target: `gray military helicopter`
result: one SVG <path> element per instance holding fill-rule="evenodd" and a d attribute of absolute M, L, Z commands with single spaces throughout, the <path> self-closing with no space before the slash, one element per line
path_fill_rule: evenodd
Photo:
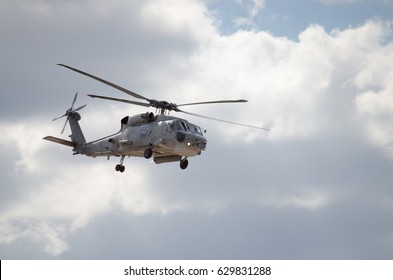
<path fill-rule="evenodd" d="M 142 102 L 98 95 L 88 94 L 90 97 L 126 103 L 146 107 L 155 107 L 159 114 L 148 112 L 131 116 L 126 116 L 120 120 L 121 126 L 119 131 L 113 134 L 90 142 L 86 141 L 79 123 L 81 116 L 77 111 L 83 109 L 87 104 L 74 108 L 77 98 L 76 92 L 70 108 L 62 115 L 52 120 L 67 117 L 61 133 L 63 133 L 67 124 L 70 123 L 71 135 L 71 141 L 51 136 L 44 137 L 45 140 L 72 147 L 74 154 L 80 154 L 92 157 L 106 156 L 109 160 L 110 156 L 120 157 L 120 163 L 115 166 L 115 171 L 125 172 L 124 160 L 126 156 L 143 157 L 147 159 L 153 157 L 153 161 L 157 164 L 172 162 L 180 162 L 180 169 L 186 169 L 188 165 L 188 158 L 199 155 L 206 150 L 207 141 L 203 134 L 203 130 L 198 126 L 184 119 L 167 115 L 170 111 L 179 112 L 194 116 L 241 126 L 264 130 L 268 129 L 209 117 L 185 111 L 178 107 L 197 105 L 225 103 L 237 103 L 248 102 L 244 99 L 234 100 L 223 100 L 178 104 L 150 99 L 98 77 L 69 66 L 62 64 L 57 64 L 98 81 L 123 92 L 137 99 L 145 100 Z"/>

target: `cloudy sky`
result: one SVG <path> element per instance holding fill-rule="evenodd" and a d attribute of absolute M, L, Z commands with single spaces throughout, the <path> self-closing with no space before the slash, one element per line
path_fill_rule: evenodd
<path fill-rule="evenodd" d="M 368 259 L 393 259 L 393 2 L 386 0 L 234 0 L 230 1 L 208 0 L 93 1 L 1 0 L 0 5 L 0 154 L 0 259 Z M 188 109 L 196 113 L 271 128 L 270 133 L 189 117 L 190 121 L 207 129 L 208 149 L 201 156 L 189 159 L 189 168 L 183 171 L 175 164 L 157 165 L 140 157 L 125 159 L 126 172 L 121 174 L 113 170 L 119 158 L 92 158 L 72 155 L 70 148 L 41 140 L 46 135 L 66 138 L 69 132 L 59 135 L 64 121 L 51 122 L 69 107 L 75 92 L 80 92 L 77 105 L 88 104 L 82 111 L 81 125 L 88 141 L 118 131 L 121 117 L 144 112 L 144 108 L 90 99 L 86 93 L 103 94 L 123 98 L 127 96 L 107 86 L 55 65 L 65 63 L 92 73 L 151 98 L 180 103 L 219 99 L 249 99 L 246 104 L 207 105 Z"/>

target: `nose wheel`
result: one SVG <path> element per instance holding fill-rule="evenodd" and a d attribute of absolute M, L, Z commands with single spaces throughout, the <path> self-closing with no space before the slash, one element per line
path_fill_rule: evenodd
<path fill-rule="evenodd" d="M 122 173 L 125 171 L 125 166 L 123 164 L 125 156 L 121 156 L 121 158 L 120 163 L 115 166 L 115 170 Z"/>

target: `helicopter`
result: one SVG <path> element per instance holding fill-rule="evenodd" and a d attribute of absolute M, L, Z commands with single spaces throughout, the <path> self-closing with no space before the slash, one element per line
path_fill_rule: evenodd
<path fill-rule="evenodd" d="M 248 101 L 243 99 L 233 100 L 220 100 L 178 104 L 148 98 L 115 84 L 83 71 L 64 64 L 56 64 L 58 65 L 98 81 L 129 95 L 134 98 L 144 100 L 145 102 L 91 94 L 87 94 L 89 97 L 131 104 L 139 106 L 156 108 L 156 114 L 149 112 L 123 117 L 120 121 L 121 127 L 118 132 L 87 143 L 79 122 L 82 116 L 77 112 L 84 108 L 87 104 L 74 108 L 79 93 L 76 93 L 69 109 L 62 115 L 53 119 L 53 122 L 65 116 L 66 118 L 61 134 L 63 133 L 68 122 L 71 130 L 71 141 L 51 136 L 44 137 L 45 140 L 72 147 L 74 155 L 79 154 L 91 157 L 105 157 L 109 160 L 111 156 L 120 157 L 120 162 L 115 166 L 115 170 L 122 173 L 125 171 L 124 161 L 125 157 L 143 157 L 148 160 L 153 157 L 153 161 L 157 164 L 173 162 L 180 162 L 180 169 L 186 169 L 188 165 L 188 158 L 200 155 L 207 148 L 207 140 L 201 127 L 184 119 L 167 115 L 172 111 L 216 121 L 269 131 L 269 129 L 209 117 L 182 110 L 178 107 L 208 104 L 233 103 L 243 103 Z"/>

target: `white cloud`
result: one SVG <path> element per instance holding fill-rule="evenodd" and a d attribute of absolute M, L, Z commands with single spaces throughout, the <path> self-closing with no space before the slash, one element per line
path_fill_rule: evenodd
<path fill-rule="evenodd" d="M 390 43 L 386 44 L 380 43 L 380 44 L 367 49 L 367 54 L 363 62 L 362 68 L 357 74 L 352 82 L 359 92 L 354 101 L 359 118 L 363 121 L 365 130 L 366 137 L 379 146 L 391 157 L 393 157 L 393 130 L 392 126 L 393 120 L 393 84 L 392 80 L 393 76 L 393 44 Z M 381 29 L 382 26 L 376 27 L 376 30 L 370 30 L 370 33 L 374 32 L 380 35 L 379 39 L 381 42 L 389 31 L 390 24 L 386 24 L 385 30 Z M 375 25 L 372 22 L 368 25 Z"/>
<path fill-rule="evenodd" d="M 378 92 L 368 91 L 357 97 L 355 103 L 360 117 L 363 121 L 365 125 L 365 134 L 371 141 L 382 148 L 387 154 L 389 156 L 393 158 L 393 129 L 392 125 L 393 121 L 393 104 L 392 88 L 390 85 Z"/>
<path fill-rule="evenodd" d="M 200 2 L 196 1 L 174 0 L 161 0 L 157 1 L 149 1 L 141 8 L 141 23 L 151 32 L 161 31 L 168 35 L 173 36 L 173 34 L 184 35 L 194 38 L 199 43 L 214 32 L 214 27 L 205 6 Z"/>

